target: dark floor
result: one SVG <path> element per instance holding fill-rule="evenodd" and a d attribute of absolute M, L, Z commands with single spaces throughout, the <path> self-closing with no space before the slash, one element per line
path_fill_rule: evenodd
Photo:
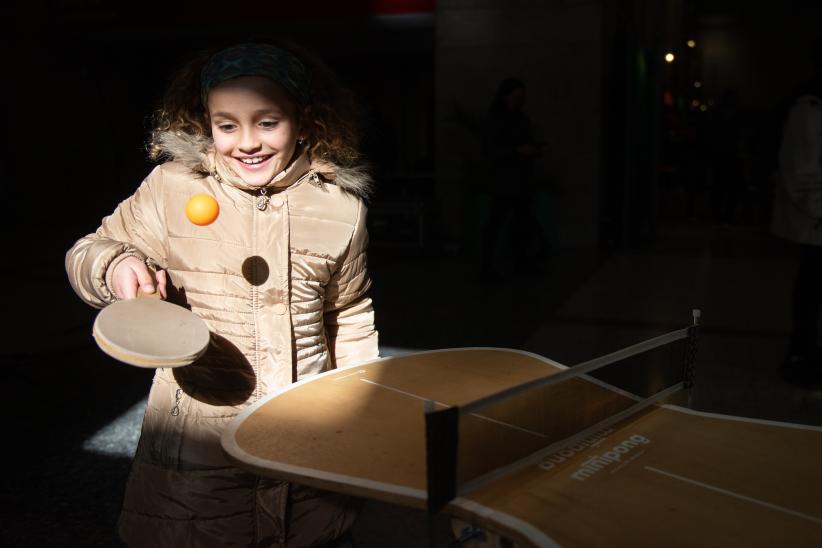
<path fill-rule="evenodd" d="M 692 307 L 704 310 L 693 405 L 701 410 L 822 425 L 822 392 L 802 389 L 780 379 L 777 368 L 786 351 L 794 249 L 754 227 L 715 227 L 705 223 L 683 221 L 667 226 L 654 247 L 640 252 L 604 254 L 581 250 L 556 250 L 541 272 L 508 273 L 505 283 L 489 284 L 478 281 L 475 261 L 454 254 L 372 249 L 371 258 L 377 318 L 384 353 L 462 346 L 492 346 L 525 349 L 570 365 L 688 324 Z M 19 250 L 27 268 L 7 264 L 2 271 L 7 307 L 15 319 L 6 330 L 2 367 L 7 425 L 5 484 L 2 493 L 4 546 L 116 546 L 114 526 L 139 422 L 140 404 L 149 387 L 151 373 L 111 362 L 94 347 L 90 334 L 94 312 L 78 301 L 64 278 L 61 248 L 46 255 Z M 424 546 L 427 540 L 427 523 L 424 513 L 378 503 L 368 503 L 355 531 L 359 548 Z M 441 547 L 449 542 L 449 522 L 443 517 L 434 522 Z"/>

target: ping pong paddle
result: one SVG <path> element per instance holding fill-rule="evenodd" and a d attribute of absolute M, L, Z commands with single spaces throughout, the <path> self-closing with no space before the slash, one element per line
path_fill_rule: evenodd
<path fill-rule="evenodd" d="M 143 368 L 179 367 L 191 364 L 205 352 L 209 343 L 210 333 L 204 321 L 185 308 L 162 300 L 158 292 L 150 294 L 139 291 L 137 298 L 117 301 L 103 308 L 97 315 L 93 325 L 92 334 L 99 348 L 112 357 L 124 363 Z"/>

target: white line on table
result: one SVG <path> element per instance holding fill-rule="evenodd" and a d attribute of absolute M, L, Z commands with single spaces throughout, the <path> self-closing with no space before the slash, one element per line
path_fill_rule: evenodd
<path fill-rule="evenodd" d="M 732 497 L 759 505 L 764 507 L 808 520 L 818 524 L 822 525 L 822 518 L 806 514 L 777 505 L 721 488 L 656 468 L 648 466 L 643 466 L 646 470 L 675 479 Z"/>
<path fill-rule="evenodd" d="M 430 400 L 429 399 L 397 388 L 385 385 L 366 379 L 361 378 L 360 381 L 377 386 L 423 401 L 433 401 L 434 404 L 445 407 L 450 407 L 449 405 L 438 401 Z M 547 436 L 541 433 L 485 416 L 473 413 L 470 414 L 470 415 L 481 419 L 526 433 L 543 438 L 547 438 Z"/>
<path fill-rule="evenodd" d="M 361 369 L 356 371 L 355 371 L 343 376 L 335 377 L 332 381 L 332 382 L 336 382 L 352 376 L 365 373 L 366 371 L 365 369 Z"/>

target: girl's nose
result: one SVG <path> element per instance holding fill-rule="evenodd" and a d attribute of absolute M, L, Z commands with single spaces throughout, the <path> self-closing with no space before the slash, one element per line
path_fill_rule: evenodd
<path fill-rule="evenodd" d="M 260 142 L 257 137 L 256 132 L 250 130 L 246 130 L 242 132 L 241 139 L 238 145 L 238 147 L 242 152 L 246 153 L 255 151 L 260 148 Z"/>

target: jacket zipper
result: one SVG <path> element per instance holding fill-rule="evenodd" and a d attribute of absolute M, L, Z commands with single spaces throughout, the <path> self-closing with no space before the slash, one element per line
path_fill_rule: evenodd
<path fill-rule="evenodd" d="M 264 187 L 260 189 L 260 194 L 256 200 L 256 208 L 261 211 L 265 210 L 271 198 L 267 195 L 267 191 Z"/>
<path fill-rule="evenodd" d="M 268 196 L 267 189 L 263 187 L 259 189 L 259 194 L 255 201 L 256 208 L 260 211 L 264 211 L 267 207 L 270 201 L 270 196 Z M 317 172 L 313 170 L 310 170 L 298 179 L 291 185 L 292 187 L 298 184 L 304 179 L 309 178 L 312 184 L 321 188 L 322 188 L 322 183 Z"/>
<path fill-rule="evenodd" d="M 257 401 L 260 397 L 260 384 L 259 380 L 260 370 L 260 348 L 258 318 L 259 298 L 258 290 L 256 286 L 252 286 L 252 305 L 254 328 L 254 367 L 255 379 L 254 400 Z M 261 212 L 267 208 L 270 198 L 267 194 L 267 190 L 264 187 L 260 189 L 260 193 L 256 200 L 256 209 Z M 253 215 L 252 238 L 252 249 L 255 254 L 257 251 L 257 230 L 258 216 L 255 211 Z"/>
<path fill-rule="evenodd" d="M 180 412 L 180 405 L 182 397 L 182 388 L 177 388 L 175 392 L 175 402 L 173 407 L 170 412 L 170 416 L 178 416 Z"/>

